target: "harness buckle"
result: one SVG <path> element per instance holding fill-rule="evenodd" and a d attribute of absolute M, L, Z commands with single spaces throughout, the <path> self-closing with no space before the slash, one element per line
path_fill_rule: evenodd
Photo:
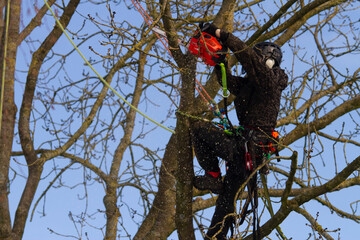
<path fill-rule="evenodd" d="M 224 98 L 228 98 L 229 94 L 230 96 L 230 92 L 227 88 L 225 92 L 224 90 L 221 94 L 222 97 Z"/>

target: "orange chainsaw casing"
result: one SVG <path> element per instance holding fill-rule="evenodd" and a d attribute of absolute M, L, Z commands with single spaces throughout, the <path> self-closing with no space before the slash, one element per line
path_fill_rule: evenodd
<path fill-rule="evenodd" d="M 223 49 L 222 45 L 219 42 L 216 38 L 209 34 L 204 32 L 202 32 L 202 36 L 199 34 L 194 33 L 196 34 L 195 35 L 191 40 L 189 45 L 189 49 L 190 53 L 199 57 L 203 60 L 205 64 L 212 66 L 215 66 L 219 57 L 219 51 Z"/>

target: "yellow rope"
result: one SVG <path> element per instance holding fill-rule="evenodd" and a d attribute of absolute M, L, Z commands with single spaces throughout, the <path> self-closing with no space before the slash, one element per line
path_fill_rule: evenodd
<path fill-rule="evenodd" d="M 50 11 L 56 22 L 65 35 L 76 50 L 86 63 L 93 71 L 106 86 L 112 91 L 122 100 L 127 104 L 133 109 L 141 115 L 155 124 L 159 126 L 172 133 L 176 132 L 166 127 L 152 119 L 143 113 L 135 107 L 129 102 L 125 99 L 115 90 L 107 83 L 93 67 L 87 60 L 80 50 L 77 47 L 65 30 L 61 23 L 59 21 L 49 5 L 46 0 L 44 0 L 45 3 L 47 7 Z"/>
<path fill-rule="evenodd" d="M 5 36 L 3 62 L 2 78 L 1 87 L 0 114 L 0 133 L 1 135 L 2 120 L 2 116 L 4 100 L 4 94 L 5 80 L 6 62 L 7 53 L 8 35 L 9 20 L 10 4 L 10 0 L 7 1 L 6 16 L 6 17 Z"/>

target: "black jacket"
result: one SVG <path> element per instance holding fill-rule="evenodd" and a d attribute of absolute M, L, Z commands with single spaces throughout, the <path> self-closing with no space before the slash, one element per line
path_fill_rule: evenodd
<path fill-rule="evenodd" d="M 281 93 L 287 85 L 288 77 L 284 71 L 284 70 L 277 66 L 275 66 L 271 69 L 265 65 L 265 59 L 258 55 L 254 50 L 232 34 L 227 32 L 228 36 L 226 40 L 223 44 L 229 48 L 233 52 L 247 74 L 245 78 L 232 75 L 230 70 L 226 65 L 227 79 L 227 83 L 228 89 L 232 94 L 236 96 L 234 102 L 238 119 L 241 125 L 254 127 L 255 128 L 260 128 L 267 131 L 275 128 L 280 106 Z M 218 80 L 221 85 L 221 72 L 220 67 L 216 67 L 216 72 L 218 76 Z"/>

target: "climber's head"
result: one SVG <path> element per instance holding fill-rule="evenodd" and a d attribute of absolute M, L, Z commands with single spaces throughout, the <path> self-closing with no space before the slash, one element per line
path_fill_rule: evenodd
<path fill-rule="evenodd" d="M 266 65 L 270 67 L 271 69 L 274 65 L 279 67 L 282 59 L 282 53 L 280 48 L 277 44 L 269 42 L 260 42 L 262 43 L 257 43 L 253 48 L 258 54 L 265 58 Z"/>

